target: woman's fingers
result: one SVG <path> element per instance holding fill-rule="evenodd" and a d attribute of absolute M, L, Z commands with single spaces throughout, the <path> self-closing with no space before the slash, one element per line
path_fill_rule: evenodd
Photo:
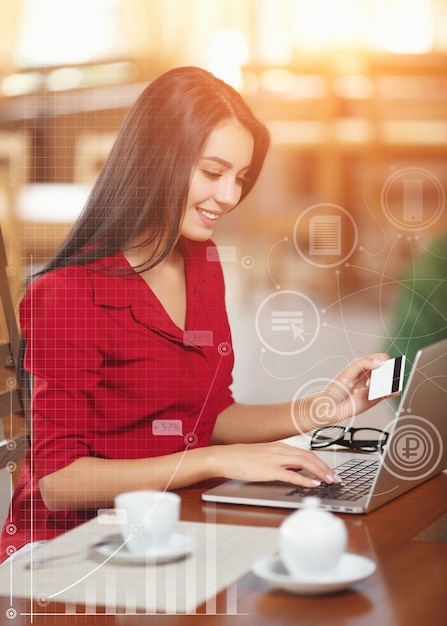
<path fill-rule="evenodd" d="M 383 365 L 390 357 L 385 353 L 377 353 L 358 358 L 348 364 L 331 382 L 326 389 L 326 393 L 328 397 L 333 397 L 336 409 L 326 423 L 338 423 L 358 414 L 371 407 L 380 400 L 372 401 L 368 401 L 368 389 L 371 375 L 371 371 Z"/>
<path fill-rule="evenodd" d="M 271 443 L 235 444 L 219 446 L 212 446 L 210 450 L 213 456 L 212 465 L 215 471 L 215 475 L 227 478 L 252 482 L 284 481 L 292 484 L 310 487 L 317 487 L 323 482 L 331 484 L 342 482 L 338 475 L 312 451 L 293 447 L 283 442 L 269 442 Z M 304 473 L 299 472 L 304 469 Z"/>
<path fill-rule="evenodd" d="M 296 454 L 288 454 L 284 457 L 283 466 L 285 463 L 284 472 L 285 479 L 296 484 L 300 484 L 308 486 L 316 486 L 323 482 L 331 484 L 341 482 L 340 477 L 325 463 L 314 453 L 310 451 L 302 450 Z M 296 472 L 301 469 L 312 475 L 311 477 Z"/>
<path fill-rule="evenodd" d="M 340 482 L 339 478 L 328 465 L 324 462 L 312 451 L 295 448 L 283 442 L 274 442 L 262 444 L 235 444 L 232 448 L 237 457 L 230 460 L 227 477 L 257 482 L 262 481 L 271 481 L 280 480 L 299 485 L 310 486 L 318 486 L 321 482 L 332 483 Z M 304 470 L 306 474 L 297 473 L 300 470 Z"/>
<path fill-rule="evenodd" d="M 356 382 L 363 380 L 369 380 L 370 372 L 384 364 L 385 361 L 389 359 L 388 355 L 384 353 L 375 354 L 358 358 L 350 363 L 340 372 L 336 379 L 342 383 L 346 384 L 348 388 L 352 387 Z"/>

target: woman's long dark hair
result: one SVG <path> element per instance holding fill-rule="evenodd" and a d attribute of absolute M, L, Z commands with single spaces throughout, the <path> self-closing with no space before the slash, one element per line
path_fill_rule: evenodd
<path fill-rule="evenodd" d="M 100 173 L 82 213 L 62 246 L 53 258 L 39 274 L 73 264 L 81 264 L 112 255 L 120 250 L 126 250 L 143 232 L 147 235 L 141 246 L 149 244 L 152 254 L 138 269 L 142 271 L 152 268 L 167 256 L 176 244 L 185 207 L 192 171 L 210 134 L 222 120 L 234 118 L 250 131 L 254 139 L 253 159 L 248 177 L 242 189 L 241 200 L 249 193 L 260 173 L 269 145 L 269 134 L 265 126 L 257 120 L 238 92 L 202 68 L 184 67 L 171 70 L 156 79 L 147 86 L 129 112 L 119 132 L 111 152 Z"/>

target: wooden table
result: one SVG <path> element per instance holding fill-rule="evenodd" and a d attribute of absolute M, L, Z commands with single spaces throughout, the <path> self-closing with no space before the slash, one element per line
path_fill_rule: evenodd
<path fill-rule="evenodd" d="M 342 515 L 349 532 L 349 551 L 359 553 L 376 560 L 377 568 L 374 574 L 354 588 L 337 594 L 318 597 L 295 596 L 276 589 L 249 572 L 216 598 L 216 614 L 207 614 L 205 605 L 197 608 L 197 615 L 109 615 L 99 606 L 95 615 L 85 615 L 84 606 L 76 606 L 77 615 L 65 615 L 63 604 L 52 603 L 45 607 L 25 599 L 13 598 L 15 618 L 7 613 L 11 604 L 9 597 L 0 597 L 0 624 L 17 626 L 30 623 L 55 625 L 89 624 L 113 626 L 151 624 L 185 626 L 189 624 L 259 626 L 296 625 L 328 625 L 419 626 L 424 623 L 433 626 L 447 625 L 447 538 L 445 530 L 447 511 L 447 474 L 444 473 L 366 516 Z M 189 521 L 204 522 L 212 517 L 217 523 L 277 527 L 290 511 L 282 509 L 205 503 L 201 500 L 201 492 L 211 485 L 201 485 L 182 490 L 182 519 Z M 227 614 L 228 594 L 237 599 L 237 612 Z"/>

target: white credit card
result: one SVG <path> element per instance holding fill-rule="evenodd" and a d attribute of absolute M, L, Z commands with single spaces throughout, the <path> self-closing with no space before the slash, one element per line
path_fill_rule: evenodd
<path fill-rule="evenodd" d="M 405 364 L 405 356 L 401 356 L 387 360 L 381 367 L 371 370 L 368 399 L 372 400 L 390 395 L 401 391 L 403 383 Z"/>

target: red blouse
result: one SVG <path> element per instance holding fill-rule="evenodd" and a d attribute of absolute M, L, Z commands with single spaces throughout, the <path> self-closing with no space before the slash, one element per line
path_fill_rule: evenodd
<path fill-rule="evenodd" d="M 68 465 L 80 457 L 89 456 L 112 459 L 132 459 L 165 455 L 189 448 L 208 445 L 218 415 L 234 401 L 230 390 L 233 359 L 230 331 L 226 312 L 223 275 L 213 243 L 182 240 L 180 247 L 185 259 L 187 299 L 186 331 L 177 327 L 141 276 L 133 272 L 122 253 L 85 266 L 72 266 L 49 273 L 34 281 L 21 305 L 21 328 L 27 343 L 25 367 L 33 375 L 32 446 L 14 494 L 10 515 L 3 529 L 0 560 L 27 542 L 52 538 L 94 515 L 95 511 L 49 511 L 41 500 L 37 480 Z"/>

